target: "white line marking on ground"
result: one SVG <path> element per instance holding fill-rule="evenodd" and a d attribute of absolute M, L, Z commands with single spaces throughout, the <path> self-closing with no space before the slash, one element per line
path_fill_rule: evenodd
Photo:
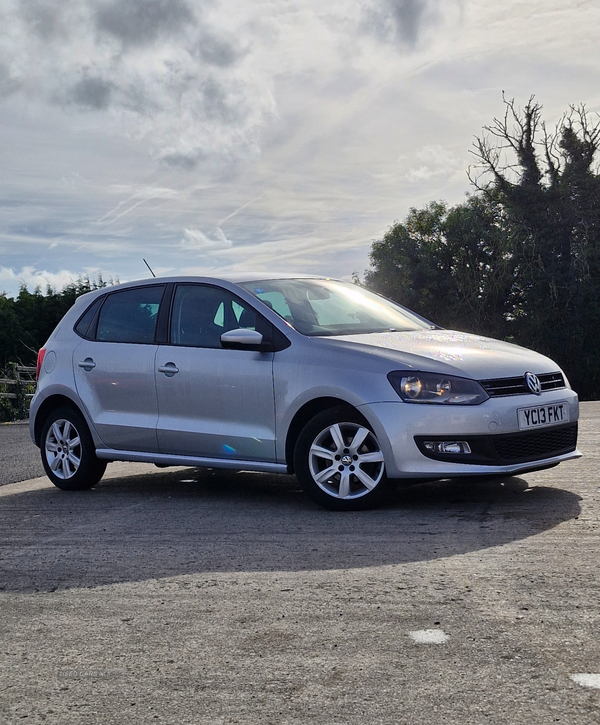
<path fill-rule="evenodd" d="M 591 674 L 580 673 L 576 674 L 571 674 L 570 676 L 573 681 L 582 686 L 600 689 L 600 674 Z"/>
<path fill-rule="evenodd" d="M 446 642 L 450 637 L 440 629 L 427 629 L 425 630 L 411 631 L 407 635 L 417 643 L 429 643 L 440 644 Z"/>

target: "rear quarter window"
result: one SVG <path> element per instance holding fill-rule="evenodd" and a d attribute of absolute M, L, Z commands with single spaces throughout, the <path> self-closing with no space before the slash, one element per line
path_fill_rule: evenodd
<path fill-rule="evenodd" d="M 90 306 L 80 318 L 74 328 L 75 331 L 81 336 L 85 338 L 91 339 L 95 337 L 95 326 L 92 324 L 96 316 L 96 314 L 104 299 L 104 297 L 100 297 Z"/>

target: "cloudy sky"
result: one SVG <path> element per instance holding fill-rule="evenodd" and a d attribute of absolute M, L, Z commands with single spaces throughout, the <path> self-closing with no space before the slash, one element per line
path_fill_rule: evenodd
<path fill-rule="evenodd" d="M 248 269 L 319 272 L 341 277 L 366 270 L 371 242 L 414 207 L 435 199 L 458 203 L 470 188 L 466 175 L 473 137 L 503 111 L 502 90 L 521 107 L 534 93 L 549 124 L 554 124 L 570 104 L 585 103 L 589 111 L 600 111 L 600 2 L 594 0 L 113 0 L 0 0 L 0 285 L 11 296 L 21 283 L 59 286 L 82 274 L 127 280 L 149 276 L 142 260 L 146 258 L 157 274 L 204 274 Z"/>

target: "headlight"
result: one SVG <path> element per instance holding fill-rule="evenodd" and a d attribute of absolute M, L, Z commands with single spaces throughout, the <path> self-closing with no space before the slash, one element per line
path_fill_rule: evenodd
<path fill-rule="evenodd" d="M 431 373 L 397 371 L 388 374 L 389 381 L 403 401 L 413 403 L 447 404 L 452 405 L 476 405 L 485 401 L 489 397 L 485 391 L 476 381 L 468 379 Z"/>

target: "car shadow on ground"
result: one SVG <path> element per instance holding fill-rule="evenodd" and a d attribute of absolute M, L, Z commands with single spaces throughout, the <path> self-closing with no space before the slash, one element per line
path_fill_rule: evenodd
<path fill-rule="evenodd" d="M 91 491 L 68 493 L 51 487 L 6 495 L 0 499 L 0 530 L 4 531 L 0 552 L 0 588 L 6 591 L 53 591 L 57 589 L 89 587 L 199 573 L 334 570 L 432 560 L 498 546 L 530 537 L 579 515 L 579 497 L 560 486 L 568 480 L 554 477 L 551 486 L 539 485 L 529 488 L 524 478 L 488 479 L 426 483 L 398 490 L 386 508 L 370 511 L 337 514 L 318 508 L 302 494 L 294 477 L 195 469 L 171 471 L 105 480 Z"/>

